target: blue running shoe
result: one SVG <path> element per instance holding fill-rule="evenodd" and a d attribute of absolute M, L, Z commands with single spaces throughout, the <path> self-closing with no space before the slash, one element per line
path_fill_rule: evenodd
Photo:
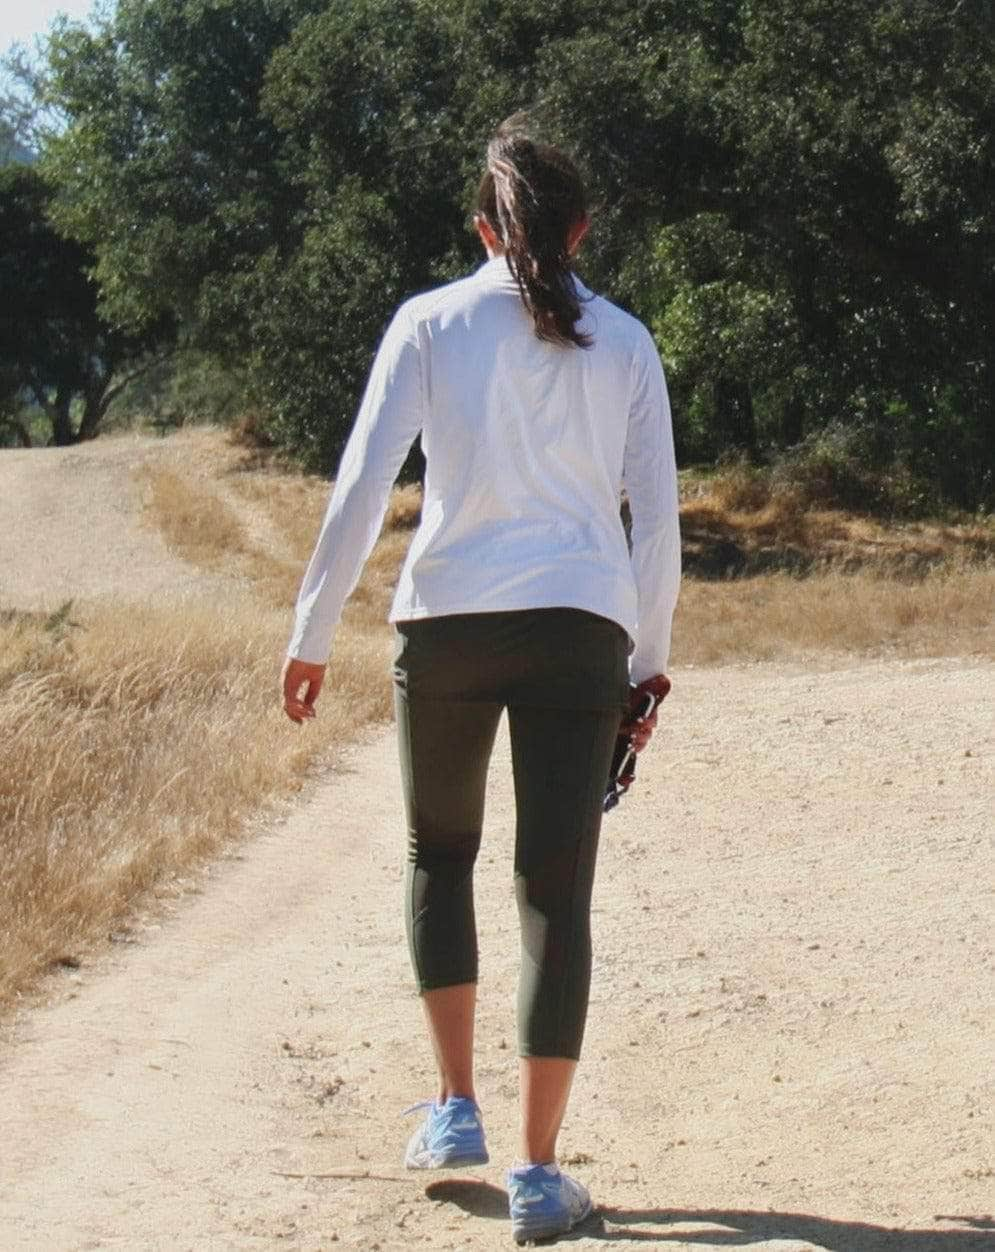
<path fill-rule="evenodd" d="M 516 1166 L 508 1171 L 507 1182 L 513 1238 L 520 1244 L 530 1240 L 566 1233 L 585 1220 L 592 1210 L 591 1198 L 585 1187 L 560 1171 L 555 1163 Z"/>
<path fill-rule="evenodd" d="M 454 1168 L 488 1163 L 489 1157 L 485 1142 L 480 1110 L 473 1099 L 465 1097 L 451 1096 L 442 1105 L 432 1100 L 418 1104 L 405 1111 L 409 1113 L 422 1108 L 428 1108 L 427 1118 L 410 1139 L 405 1156 L 405 1166 L 410 1169 Z"/>

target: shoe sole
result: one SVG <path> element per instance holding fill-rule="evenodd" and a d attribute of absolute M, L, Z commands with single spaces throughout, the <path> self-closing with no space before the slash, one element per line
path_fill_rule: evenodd
<path fill-rule="evenodd" d="M 519 1245 L 532 1241 L 565 1234 L 575 1229 L 590 1217 L 593 1211 L 593 1203 L 588 1202 L 587 1209 L 573 1220 L 567 1220 L 565 1224 L 562 1219 L 555 1225 L 538 1223 L 521 1222 L 513 1226 L 512 1234 L 515 1241 Z"/>
<path fill-rule="evenodd" d="M 427 1169 L 462 1168 L 469 1166 L 483 1165 L 489 1163 L 489 1155 L 485 1152 L 474 1152 L 445 1157 L 430 1156 L 423 1160 L 405 1160 L 405 1167 L 412 1170 Z"/>

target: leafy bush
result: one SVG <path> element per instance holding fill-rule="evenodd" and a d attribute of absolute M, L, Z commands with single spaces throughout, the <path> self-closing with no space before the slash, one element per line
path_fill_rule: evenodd
<path fill-rule="evenodd" d="M 815 432 L 783 454 L 773 466 L 772 480 L 777 489 L 799 491 L 809 506 L 838 508 L 897 517 L 920 517 L 942 511 L 945 503 L 934 481 L 917 475 L 906 461 L 894 453 L 877 429 L 833 423 Z"/>

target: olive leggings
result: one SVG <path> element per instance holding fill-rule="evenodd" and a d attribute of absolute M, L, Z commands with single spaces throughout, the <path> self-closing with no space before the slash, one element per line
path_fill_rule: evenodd
<path fill-rule="evenodd" d="M 587 1009 L 591 969 L 590 906 L 603 801 L 611 756 L 621 717 L 627 708 L 629 637 L 617 623 L 581 610 L 559 608 L 445 616 L 398 623 L 394 676 L 399 747 L 408 829 L 405 903 L 408 944 L 420 992 L 477 981 L 478 961 L 473 896 L 473 867 L 480 844 L 488 764 L 501 712 L 508 711 L 517 814 L 514 871 L 521 932 L 518 1026 L 520 1056 L 579 1057 Z"/>

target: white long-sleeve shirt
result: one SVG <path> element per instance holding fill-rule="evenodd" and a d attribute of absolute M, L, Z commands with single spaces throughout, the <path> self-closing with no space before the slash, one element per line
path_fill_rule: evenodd
<path fill-rule="evenodd" d="M 629 666 L 633 683 L 666 670 L 680 572 L 677 483 L 669 403 L 663 370 L 652 337 L 638 320 L 578 284 L 584 314 L 579 327 L 594 338 L 589 350 L 539 341 L 506 261 L 499 255 L 463 279 L 408 300 L 398 309 L 380 345 L 352 433 L 348 440 L 316 546 L 303 578 L 288 655 L 324 664 L 343 607 L 379 534 L 392 485 L 414 439 L 421 432 L 426 464 L 422 517 L 401 571 L 389 617 L 393 621 L 452 614 L 572 606 L 619 622 L 635 643 Z M 632 513 L 631 557 L 618 510 L 624 484 Z"/>

